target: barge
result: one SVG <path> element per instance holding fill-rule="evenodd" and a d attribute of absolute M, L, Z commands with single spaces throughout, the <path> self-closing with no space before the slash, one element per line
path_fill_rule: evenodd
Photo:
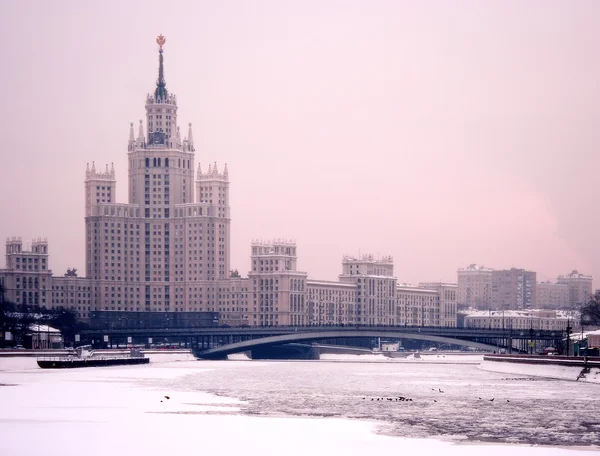
<path fill-rule="evenodd" d="M 122 356 L 96 356 L 94 352 L 87 349 L 89 347 L 78 347 L 76 356 L 72 355 L 61 357 L 43 357 L 37 358 L 37 363 L 40 368 L 47 369 L 61 369 L 72 368 L 95 367 L 148 364 L 150 360 L 143 355 L 139 350 L 131 350 L 129 354 Z"/>

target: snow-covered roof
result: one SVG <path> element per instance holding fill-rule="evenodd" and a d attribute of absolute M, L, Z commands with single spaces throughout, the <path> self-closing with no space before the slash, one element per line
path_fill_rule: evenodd
<path fill-rule="evenodd" d="M 538 312 L 535 310 L 525 310 L 485 311 L 479 310 L 481 311 L 472 311 L 467 313 L 467 317 L 483 318 L 496 317 L 513 318 L 517 317 L 528 318 L 548 318 L 567 319 L 567 317 L 547 311 Z M 553 315 L 549 315 L 549 313 L 553 313 Z"/>
<path fill-rule="evenodd" d="M 45 325 L 32 324 L 28 326 L 29 330 L 33 332 L 44 333 L 59 333 L 61 332 L 57 329 L 47 325 Z"/>

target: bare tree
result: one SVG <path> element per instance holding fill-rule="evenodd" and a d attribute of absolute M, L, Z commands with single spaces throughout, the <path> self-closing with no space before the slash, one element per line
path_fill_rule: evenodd
<path fill-rule="evenodd" d="M 581 325 L 592 326 L 596 326 L 600 325 L 600 292 L 596 292 L 586 304 L 584 304 L 580 307 L 581 321 Z"/>

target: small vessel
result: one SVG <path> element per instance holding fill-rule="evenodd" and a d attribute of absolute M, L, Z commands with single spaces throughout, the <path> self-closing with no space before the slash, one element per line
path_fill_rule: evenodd
<path fill-rule="evenodd" d="M 71 355 L 60 357 L 43 357 L 37 358 L 37 363 L 40 368 L 47 369 L 60 369 L 71 368 L 92 367 L 105 366 L 128 365 L 148 364 L 150 360 L 143 355 L 139 349 L 131 349 L 128 354 L 109 356 L 99 355 L 90 350 L 91 346 L 83 346 L 76 349 L 76 355 Z"/>

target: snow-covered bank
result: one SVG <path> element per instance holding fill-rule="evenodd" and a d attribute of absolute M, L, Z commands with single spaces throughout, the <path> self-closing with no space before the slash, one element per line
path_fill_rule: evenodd
<path fill-rule="evenodd" d="M 150 363 L 159 363 L 181 361 L 195 361 L 197 360 L 193 354 L 188 350 L 172 351 L 174 352 L 155 350 L 157 351 L 145 350 L 143 352 L 146 357 L 150 358 Z"/>
<path fill-rule="evenodd" d="M 375 353 L 371 354 L 358 355 L 354 354 L 320 354 L 320 361 L 341 362 L 358 362 L 403 363 L 440 364 L 479 364 L 482 360 L 484 356 L 477 354 L 470 355 L 452 354 L 453 353 L 445 354 L 427 354 L 421 353 L 416 356 L 412 353 L 406 357 L 398 358 L 390 358 L 381 353 Z"/>
<path fill-rule="evenodd" d="M 589 372 L 583 372 L 582 367 L 572 366 L 568 366 L 533 364 L 526 364 L 507 362 L 503 362 L 484 360 L 479 366 L 480 369 L 494 372 L 556 379 L 600 384 L 600 369 L 596 368 L 592 368 Z"/>

